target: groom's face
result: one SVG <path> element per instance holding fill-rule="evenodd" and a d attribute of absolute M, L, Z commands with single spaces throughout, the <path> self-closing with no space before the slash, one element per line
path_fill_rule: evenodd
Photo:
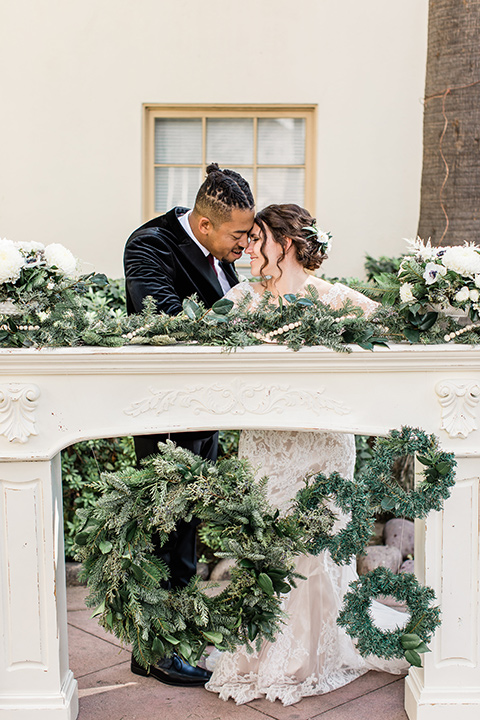
<path fill-rule="evenodd" d="M 201 242 L 210 253 L 218 259 L 228 262 L 233 262 L 241 257 L 243 250 L 247 247 L 249 234 L 254 224 L 254 211 L 242 209 L 234 208 L 231 213 L 229 220 L 216 225 L 206 218 L 201 218 L 208 221 L 203 225 L 202 234 L 203 236 Z"/>

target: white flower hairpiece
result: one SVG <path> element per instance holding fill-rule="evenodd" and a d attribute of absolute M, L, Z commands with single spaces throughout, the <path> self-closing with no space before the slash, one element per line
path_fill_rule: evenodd
<path fill-rule="evenodd" d="M 328 232 L 323 231 L 318 228 L 314 222 L 312 225 L 302 227 L 302 230 L 307 231 L 310 233 L 307 237 L 307 239 L 314 239 L 318 242 L 323 254 L 327 253 L 331 249 L 332 241 L 332 235 Z"/>

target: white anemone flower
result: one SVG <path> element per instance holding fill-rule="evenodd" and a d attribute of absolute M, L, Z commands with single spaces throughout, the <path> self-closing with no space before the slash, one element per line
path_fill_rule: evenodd
<path fill-rule="evenodd" d="M 425 270 L 423 276 L 427 285 L 432 284 L 438 280 L 438 276 L 444 276 L 448 270 L 444 266 L 433 262 L 428 262 L 425 267 Z"/>
<path fill-rule="evenodd" d="M 69 250 L 59 243 L 52 243 L 45 247 L 44 253 L 47 264 L 51 267 L 55 267 L 65 275 L 70 276 L 74 274 L 77 266 L 77 262 L 73 254 Z"/>
<path fill-rule="evenodd" d="M 444 253 L 441 258 L 441 261 L 446 268 L 455 272 L 461 275 L 469 276 L 473 276 L 480 273 L 480 253 L 476 247 L 472 245 L 465 245 L 463 246 L 456 246 L 446 247 Z"/>
<path fill-rule="evenodd" d="M 470 299 L 470 291 L 468 287 L 464 285 L 455 295 L 455 301 L 459 303 L 462 303 Z"/>
<path fill-rule="evenodd" d="M 400 286 L 399 292 L 401 301 L 404 303 L 413 303 L 416 299 L 413 293 L 413 285 L 410 283 L 405 283 Z"/>
<path fill-rule="evenodd" d="M 25 263 L 25 259 L 19 250 L 15 246 L 13 242 L 5 238 L 0 240 L 0 283 L 12 282 L 16 282 L 20 276 L 21 270 Z"/>

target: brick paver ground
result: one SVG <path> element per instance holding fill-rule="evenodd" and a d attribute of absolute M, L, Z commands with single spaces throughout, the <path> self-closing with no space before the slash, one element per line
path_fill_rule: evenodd
<path fill-rule="evenodd" d="M 293 706 L 283 707 L 279 702 L 271 703 L 265 700 L 257 700 L 242 706 L 236 706 L 233 701 L 223 702 L 216 695 L 201 688 L 171 688 L 152 679 L 133 675 L 129 669 L 130 657 L 113 635 L 105 633 L 95 620 L 90 619 L 91 611 L 84 606 L 86 588 L 70 586 L 67 590 L 69 635 L 70 666 L 79 684 L 80 707 L 79 720 L 265 720 L 269 718 L 280 720 L 408 720 L 403 708 L 404 679 L 384 673 L 370 672 L 339 690 L 323 695 L 305 699 Z"/>

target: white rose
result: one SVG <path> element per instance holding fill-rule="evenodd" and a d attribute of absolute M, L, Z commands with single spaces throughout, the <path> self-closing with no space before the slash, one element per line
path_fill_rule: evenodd
<path fill-rule="evenodd" d="M 428 262 L 425 267 L 425 270 L 423 276 L 427 285 L 433 284 L 437 280 L 439 275 L 444 276 L 448 270 L 443 266 L 433 262 Z"/>
<path fill-rule="evenodd" d="M 399 290 L 401 301 L 405 303 L 413 303 L 416 299 L 412 292 L 414 287 L 409 283 L 405 283 L 401 285 Z"/>
<path fill-rule="evenodd" d="M 59 270 L 66 275 L 73 275 L 76 269 L 77 263 L 76 259 L 70 251 L 62 245 L 58 243 L 53 243 L 45 247 L 44 253 L 47 264 L 51 267 L 55 266 Z"/>
<path fill-rule="evenodd" d="M 13 242 L 5 238 L 6 239 L 0 239 L 0 283 L 11 282 L 15 282 L 19 278 L 21 269 L 24 265 L 24 258 L 20 252 L 15 246 Z"/>
<path fill-rule="evenodd" d="M 469 299 L 474 302 L 477 302 L 480 296 L 480 293 L 478 289 L 471 289 L 469 292 Z"/>
<path fill-rule="evenodd" d="M 464 285 L 455 295 L 455 301 L 459 303 L 462 303 L 470 299 L 470 292 L 468 287 Z"/>
<path fill-rule="evenodd" d="M 469 245 L 459 246 L 447 247 L 441 258 L 443 265 L 449 270 L 451 270 L 461 275 L 466 275 L 471 276 L 480 273 L 480 254 L 474 246 Z"/>

